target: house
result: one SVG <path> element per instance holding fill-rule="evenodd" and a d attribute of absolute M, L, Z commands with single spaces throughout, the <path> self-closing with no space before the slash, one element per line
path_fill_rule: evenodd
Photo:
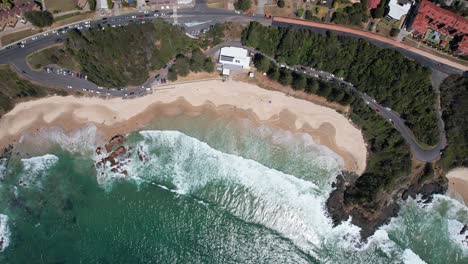
<path fill-rule="evenodd" d="M 389 7 L 389 11 L 388 16 L 393 19 L 398 20 L 399 20 L 404 16 L 406 16 L 410 9 L 412 5 L 412 2 L 407 0 L 390 0 Z"/>
<path fill-rule="evenodd" d="M 369 9 L 373 9 L 377 8 L 381 1 L 382 0 L 368 0 L 367 4 Z"/>
<path fill-rule="evenodd" d="M 219 59 L 219 63 L 223 64 L 223 69 L 238 70 L 250 69 L 250 63 L 251 59 L 248 55 L 248 51 L 246 49 L 235 47 L 223 47 L 220 52 Z"/>
<path fill-rule="evenodd" d="M 35 3 L 36 2 L 31 1 L 20 4 L 17 4 L 17 5 L 10 9 L 6 9 L 0 10 L 0 30 L 2 30 L 7 26 L 11 27 L 15 27 L 19 19 L 20 20 L 24 20 L 24 13 L 26 12 L 33 11 L 37 11 L 41 10 L 40 6 Z"/>
<path fill-rule="evenodd" d="M 426 0 L 422 0 L 420 4 L 415 18 L 411 26 L 412 30 L 412 36 L 428 44 L 437 45 L 446 51 L 452 50 L 457 55 L 467 55 L 465 47 L 468 45 L 468 39 L 466 36 L 468 33 L 468 19 L 440 7 Z"/>

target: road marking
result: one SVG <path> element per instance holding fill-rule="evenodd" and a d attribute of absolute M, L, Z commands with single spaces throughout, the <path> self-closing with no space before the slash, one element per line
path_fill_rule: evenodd
<path fill-rule="evenodd" d="M 174 25 L 177 25 L 178 23 L 177 8 L 177 6 L 173 6 L 173 11 Z"/>
<path fill-rule="evenodd" d="M 207 23 L 209 23 L 213 21 L 211 20 L 203 22 L 188 22 L 183 24 L 188 27 L 192 27 L 200 25 Z"/>

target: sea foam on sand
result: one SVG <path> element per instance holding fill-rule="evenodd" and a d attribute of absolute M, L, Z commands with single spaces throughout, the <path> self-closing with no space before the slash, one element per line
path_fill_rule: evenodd
<path fill-rule="evenodd" d="M 11 236 L 10 230 L 8 226 L 8 216 L 3 214 L 0 214 L 0 252 L 2 252 L 9 246 L 10 242 L 10 234 Z"/>

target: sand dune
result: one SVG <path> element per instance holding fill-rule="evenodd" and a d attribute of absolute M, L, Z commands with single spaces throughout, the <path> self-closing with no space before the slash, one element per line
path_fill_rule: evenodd
<path fill-rule="evenodd" d="M 189 111 L 187 107 L 174 108 L 174 102 L 184 101 L 194 107 L 208 107 L 226 110 L 243 111 L 247 113 L 259 122 L 267 122 L 273 125 L 282 126 L 292 130 L 298 130 L 310 133 L 317 142 L 328 147 L 344 158 L 346 169 L 360 173 L 365 170 L 367 153 L 366 146 L 361 131 L 357 128 L 344 116 L 329 108 L 317 105 L 307 101 L 290 97 L 280 92 L 266 90 L 251 84 L 233 81 L 224 82 L 215 80 L 202 82 L 179 84 L 172 85 L 163 90 L 156 90 L 152 95 L 126 100 L 119 98 L 108 99 L 94 98 L 61 97 L 55 96 L 18 104 L 13 110 L 0 119 L 0 142 L 3 146 L 18 138 L 24 131 L 33 132 L 41 128 L 51 126 L 61 126 L 68 130 L 76 128 L 88 123 L 93 123 L 108 134 L 115 133 L 127 133 L 142 126 L 153 118 L 162 113 L 176 114 Z M 153 107 L 161 108 L 173 104 L 164 111 L 154 111 Z"/>

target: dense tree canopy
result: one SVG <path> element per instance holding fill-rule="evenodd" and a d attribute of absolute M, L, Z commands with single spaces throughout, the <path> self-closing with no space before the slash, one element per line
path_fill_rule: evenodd
<path fill-rule="evenodd" d="M 236 0 L 238 1 L 234 3 L 234 6 L 236 10 L 246 11 L 251 8 L 252 3 L 251 0 Z"/>
<path fill-rule="evenodd" d="M 44 27 L 52 25 L 54 21 L 53 16 L 50 12 L 46 11 L 30 11 L 25 13 L 25 18 L 29 21 L 35 26 L 40 27 Z"/>
<path fill-rule="evenodd" d="M 131 24 L 125 27 L 112 28 L 108 27 L 105 31 L 91 30 L 75 31 L 71 31 L 67 43 L 67 48 L 80 63 L 84 71 L 88 76 L 89 80 L 99 85 L 109 87 L 116 87 L 130 85 L 139 85 L 145 81 L 148 77 L 148 71 L 161 68 L 170 61 L 178 54 L 183 54 L 190 51 L 195 47 L 197 47 L 197 43 L 186 36 L 181 28 L 166 23 L 161 20 L 157 20 L 154 24 L 149 23 L 143 24 Z"/>
<path fill-rule="evenodd" d="M 410 172 L 410 156 L 409 149 L 398 131 L 386 120 L 379 116 L 351 91 L 341 84 L 334 82 L 326 81 L 283 68 L 279 70 L 273 62 L 270 62 L 270 67 L 267 71 L 262 68 L 265 64 L 266 57 L 260 55 L 256 55 L 254 61 L 255 67 L 262 72 L 267 72 L 268 77 L 285 85 L 289 85 L 296 90 L 301 90 L 324 97 L 329 101 L 351 106 L 352 110 L 350 117 L 362 130 L 368 144 L 369 156 L 367 167 L 365 172 L 357 181 L 355 185 L 348 189 L 347 194 L 348 200 L 358 202 L 365 202 L 371 204 L 374 198 L 379 191 L 387 190 L 389 186 L 401 177 L 406 177 Z"/>
<path fill-rule="evenodd" d="M 441 97 L 442 115 L 445 125 L 448 147 L 443 151 L 442 158 L 442 165 L 447 170 L 461 166 L 468 167 L 468 77 L 457 76 L 456 75 L 446 78 L 440 87 Z"/>
<path fill-rule="evenodd" d="M 345 79 L 355 85 L 357 89 L 370 95 L 383 105 L 390 107 L 399 113 L 406 121 L 407 126 L 411 129 L 417 139 L 424 144 L 433 145 L 437 143 L 439 138 L 435 109 L 436 97 L 430 81 L 430 71 L 419 64 L 406 58 L 397 51 L 377 47 L 362 39 L 340 36 L 329 33 L 325 35 L 317 34 L 307 30 L 300 30 L 272 27 L 266 27 L 253 21 L 244 31 L 242 37 L 243 44 L 254 48 L 274 58 L 280 62 L 284 62 L 290 65 L 304 65 L 329 72 Z"/>

